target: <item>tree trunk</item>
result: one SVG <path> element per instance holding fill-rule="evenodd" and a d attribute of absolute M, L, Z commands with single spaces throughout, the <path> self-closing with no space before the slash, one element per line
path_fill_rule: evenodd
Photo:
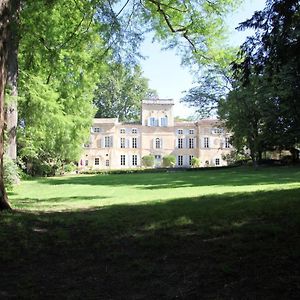
<path fill-rule="evenodd" d="M 13 56 L 9 52 L 13 50 L 10 44 L 13 36 L 17 33 L 17 23 L 20 7 L 20 0 L 1 0 L 0 5 L 0 210 L 7 209 L 11 209 L 5 188 L 4 181 L 3 154 L 4 156 L 4 141 L 5 119 L 4 104 L 5 88 L 7 83 L 8 69 L 11 69 L 8 66 L 10 59 L 8 58 Z M 15 55 L 16 53 L 12 54 Z"/>
<path fill-rule="evenodd" d="M 18 72 L 18 34 L 14 31 L 11 30 L 9 33 L 8 53 L 7 74 L 7 78 L 6 89 L 9 93 L 6 93 L 5 105 L 6 110 L 5 111 L 7 139 L 6 141 L 7 145 L 6 152 L 11 159 L 16 160 L 17 156 L 16 132 L 17 130 L 17 119 L 18 115 L 17 110 L 17 102 L 18 92 L 17 88 Z M 17 27 L 18 21 L 16 16 L 13 21 L 15 25 L 12 26 Z M 19 5 L 18 3 L 15 5 Z"/>

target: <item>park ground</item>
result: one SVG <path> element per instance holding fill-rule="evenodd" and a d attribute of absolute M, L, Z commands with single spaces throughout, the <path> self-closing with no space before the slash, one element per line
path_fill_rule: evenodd
<path fill-rule="evenodd" d="M 10 199 L 15 211 L 0 213 L 0 299 L 204 299 L 300 299 L 300 167 L 270 167 L 257 170 L 245 168 L 154 173 L 68 176 L 52 178 L 42 178 L 24 181 L 10 193 Z"/>

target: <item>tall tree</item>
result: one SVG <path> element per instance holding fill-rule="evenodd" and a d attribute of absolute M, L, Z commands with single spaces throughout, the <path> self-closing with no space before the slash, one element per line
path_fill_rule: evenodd
<path fill-rule="evenodd" d="M 28 53 L 33 53 L 33 57 L 29 54 L 23 63 L 33 69 L 40 69 L 38 77 L 42 79 L 41 73 L 47 74 L 46 83 L 50 82 L 55 71 L 59 74 L 59 70 L 56 70 L 57 62 L 64 59 L 61 51 L 65 46 L 76 45 L 76 40 L 81 42 L 83 37 L 91 33 L 89 24 L 98 24 L 98 33 L 102 38 L 105 45 L 103 55 L 110 53 L 119 59 L 125 56 L 130 60 L 137 52 L 138 46 L 143 37 L 143 33 L 154 29 L 156 39 L 166 42 L 167 47 L 175 47 L 181 50 L 184 57 L 190 59 L 193 51 L 193 56 L 199 62 L 210 60 L 220 48 L 218 41 L 222 37 L 223 21 L 227 11 L 241 1 L 227 0 L 213 1 L 200 1 L 193 0 L 189 1 L 171 0 L 158 1 L 154 0 L 131 0 L 125 2 L 117 0 L 113 1 L 84 0 L 76 1 L 55 0 L 51 1 L 43 0 L 21 1 L 23 18 L 24 22 L 21 26 L 20 34 L 21 40 L 31 32 L 32 40 Z M 5 44 L 10 29 L 13 33 L 12 38 L 18 31 L 11 28 L 11 20 L 19 14 L 19 6 L 13 5 L 19 1 L 5 0 L 1 2 L 1 42 L 5 42 L 3 47 L 1 44 L 1 74 L 2 80 L 0 85 L 1 105 L 3 105 L 4 95 L 4 90 L 7 80 L 7 56 L 8 50 Z M 58 6 L 62 7 L 60 15 L 65 15 L 63 22 L 55 22 L 55 13 Z M 0 176 L 1 201 L 6 198 L 3 181 Z M 44 58 L 50 63 L 45 67 L 40 63 Z M 3 143 L 0 143 L 0 158 L 2 163 Z M 37 52 L 40 59 L 36 60 L 35 48 L 44 49 Z M 3 138 L 4 120 L 0 128 L 0 134 Z M 79 23 L 77 17 L 81 11 L 81 18 Z M 76 15 L 73 19 L 72 11 Z M 71 71 L 68 78 L 72 77 Z M 1 162 L 0 167 L 3 171 Z"/>
<path fill-rule="evenodd" d="M 134 66 L 133 70 L 128 66 L 118 63 L 113 66 L 111 66 L 107 72 L 105 77 L 101 77 L 96 89 L 94 99 L 94 104 L 97 110 L 96 117 L 101 118 L 117 117 L 122 121 L 137 121 L 139 118 L 142 99 L 146 98 L 150 92 L 148 86 L 148 80 L 142 76 L 142 72 L 140 66 Z"/>

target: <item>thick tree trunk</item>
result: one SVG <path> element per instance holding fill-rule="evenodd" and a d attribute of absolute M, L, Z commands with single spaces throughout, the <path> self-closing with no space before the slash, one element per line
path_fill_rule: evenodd
<path fill-rule="evenodd" d="M 17 33 L 17 22 L 19 13 L 20 5 L 20 0 L 1 0 L 0 3 L 0 210 L 7 209 L 11 209 L 5 188 L 4 181 L 3 154 L 4 156 L 4 141 L 5 119 L 4 104 L 5 88 L 7 83 L 8 69 L 12 69 L 8 66 L 10 62 L 10 58 L 11 58 L 18 53 L 16 52 L 10 55 L 10 51 L 15 47 L 11 45 L 12 38 L 14 40 L 13 36 Z M 17 77 L 12 74 L 11 73 L 10 78 L 14 78 L 15 81 Z"/>
<path fill-rule="evenodd" d="M 18 92 L 17 88 L 18 72 L 18 38 L 17 34 L 13 34 L 14 32 L 10 31 L 9 41 L 8 45 L 9 47 L 8 51 L 7 78 L 7 82 L 6 84 L 8 92 L 8 97 L 5 101 L 5 112 L 7 139 L 6 141 L 7 145 L 6 152 L 9 157 L 14 160 L 17 158 L 16 129 L 17 131 L 17 116 L 18 118 L 17 109 L 17 102 Z"/>

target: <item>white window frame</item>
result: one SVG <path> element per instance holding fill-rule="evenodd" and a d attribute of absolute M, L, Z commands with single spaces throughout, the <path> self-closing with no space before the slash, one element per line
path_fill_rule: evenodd
<path fill-rule="evenodd" d="M 138 160 L 137 156 L 138 155 L 132 155 L 132 166 L 137 166 L 137 158 Z"/>
<path fill-rule="evenodd" d="M 162 147 L 161 143 L 162 145 L 161 140 L 160 138 L 156 138 L 155 141 L 155 148 L 157 149 L 161 149 L 161 145 Z"/>
<path fill-rule="evenodd" d="M 225 148 L 230 148 L 230 141 L 229 143 L 230 138 L 229 137 L 225 137 Z"/>
<path fill-rule="evenodd" d="M 177 146 L 178 149 L 182 149 L 183 147 L 183 138 L 178 138 L 177 143 L 178 143 Z"/>
<path fill-rule="evenodd" d="M 195 157 L 193 155 L 189 155 L 189 166 L 192 166 L 192 159 Z"/>
<path fill-rule="evenodd" d="M 132 148 L 137 148 L 137 139 L 138 138 L 134 137 L 132 139 Z"/>
<path fill-rule="evenodd" d="M 209 148 L 209 137 L 204 137 L 203 142 L 204 149 L 205 148 Z"/>
<path fill-rule="evenodd" d="M 109 136 L 105 136 L 104 141 L 104 147 L 107 148 L 111 147 L 111 137 Z"/>
<path fill-rule="evenodd" d="M 99 166 L 100 164 L 100 158 L 98 157 L 97 156 L 94 160 L 94 164 L 95 166 Z"/>
<path fill-rule="evenodd" d="M 195 133 L 194 129 L 189 129 L 189 133 L 190 135 L 194 135 L 194 131 Z"/>
<path fill-rule="evenodd" d="M 177 133 L 178 135 L 182 135 L 183 133 L 183 129 L 177 129 Z"/>
<path fill-rule="evenodd" d="M 179 166 L 183 166 L 183 156 L 182 155 L 178 155 L 177 158 L 177 165 Z"/>
<path fill-rule="evenodd" d="M 122 154 L 120 156 L 120 164 L 121 166 L 125 166 L 126 164 L 126 155 Z"/>
<path fill-rule="evenodd" d="M 109 159 L 106 159 L 105 164 L 106 167 L 109 167 L 110 166 L 110 162 Z"/>
<path fill-rule="evenodd" d="M 125 134 L 126 132 L 125 128 L 121 128 L 120 130 L 120 134 Z"/>
<path fill-rule="evenodd" d="M 137 134 L 138 133 L 137 128 L 132 128 L 131 133 L 133 134 Z"/>
<path fill-rule="evenodd" d="M 120 140 L 120 148 L 126 148 L 126 139 L 123 137 L 121 137 Z"/>
<path fill-rule="evenodd" d="M 220 162 L 221 164 L 220 158 L 216 158 L 215 161 L 215 166 L 220 166 L 221 165 Z"/>
<path fill-rule="evenodd" d="M 93 133 L 100 133 L 101 131 L 100 127 L 93 127 Z"/>
<path fill-rule="evenodd" d="M 188 142 L 189 149 L 194 149 L 195 147 L 194 148 L 195 145 L 194 138 L 190 138 L 189 137 Z"/>

